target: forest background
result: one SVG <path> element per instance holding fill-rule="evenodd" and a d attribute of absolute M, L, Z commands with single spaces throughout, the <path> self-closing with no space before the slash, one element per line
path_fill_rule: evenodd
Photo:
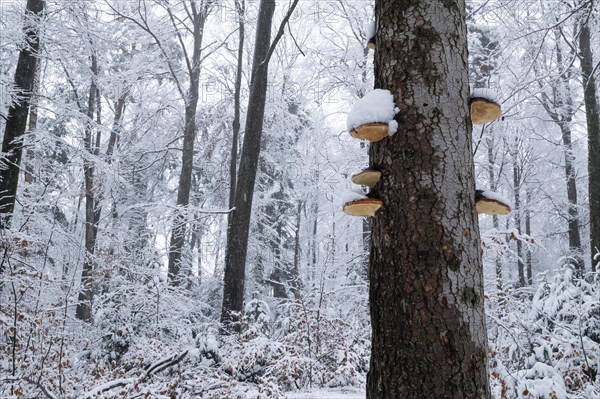
<path fill-rule="evenodd" d="M 37 59 L 22 154 L 20 179 L 14 209 L 0 232 L 0 396 L 33 398 L 134 397 L 276 398 L 316 388 L 362 391 L 369 364 L 370 329 L 367 293 L 368 221 L 341 213 L 342 192 L 353 188 L 349 177 L 367 166 L 367 145 L 350 137 L 345 130 L 345 117 L 352 104 L 373 88 L 373 53 L 366 48 L 374 8 L 370 1 L 274 2 L 262 136 L 252 142 L 260 149 L 256 172 L 245 274 L 245 306 L 234 322 L 239 333 L 221 335 L 228 221 L 245 181 L 243 144 L 255 113 L 251 81 L 258 64 L 254 58 L 260 10 L 258 1 L 139 0 L 135 1 L 46 1 L 40 15 L 26 13 L 26 2 L 1 0 L 0 15 L 0 131 L 5 132 L 11 106 L 22 100 L 14 79 L 20 52 L 28 47 Z M 512 200 L 513 214 L 502 217 L 480 216 L 484 265 L 492 393 L 495 398 L 595 398 L 600 396 L 600 290 L 597 249 L 590 244 L 590 191 L 600 185 L 588 173 L 600 159 L 591 149 L 598 138 L 588 116 L 590 82 L 597 87 L 600 29 L 598 4 L 594 1 L 558 1 L 492 0 L 467 2 L 471 86 L 496 91 L 504 118 L 472 130 L 478 188 L 499 192 Z M 585 31 L 591 56 L 591 74 L 585 70 Z M 41 47 L 35 50 L 24 26 L 35 30 Z"/>

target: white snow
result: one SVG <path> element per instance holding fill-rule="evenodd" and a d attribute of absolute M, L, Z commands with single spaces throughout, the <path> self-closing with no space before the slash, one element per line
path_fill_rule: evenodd
<path fill-rule="evenodd" d="M 376 27 L 374 19 L 373 21 L 372 21 L 368 24 L 367 29 L 366 36 L 368 41 L 375 36 L 376 31 Z"/>
<path fill-rule="evenodd" d="M 90 399 L 100 394 L 108 391 L 112 389 L 125 386 L 136 382 L 136 378 L 126 378 L 122 379 L 119 379 L 108 382 L 97 386 L 92 389 L 84 394 L 80 399 Z"/>
<path fill-rule="evenodd" d="M 398 122 L 395 120 L 393 120 L 388 123 L 388 132 L 389 136 L 393 136 L 397 131 L 398 127 Z"/>
<path fill-rule="evenodd" d="M 471 98 L 482 98 L 498 103 L 498 98 L 497 94 L 494 90 L 487 88 L 474 88 L 471 92 Z"/>
<path fill-rule="evenodd" d="M 348 191 L 344 193 L 341 197 L 341 204 L 343 205 L 350 202 L 369 198 L 359 189 L 356 190 Z"/>
<path fill-rule="evenodd" d="M 496 192 L 490 191 L 482 191 L 481 195 L 486 198 L 492 200 L 505 204 L 512 208 L 512 204 L 511 203 L 507 198 Z"/>
<path fill-rule="evenodd" d="M 397 123 L 392 123 L 395 115 L 398 111 L 394 104 L 393 96 L 388 90 L 380 89 L 376 89 L 366 94 L 367 95 L 355 102 L 347 117 L 347 130 L 349 131 L 361 125 L 369 123 L 388 123 L 390 126 L 390 134 L 395 133 L 398 127 Z"/>
<path fill-rule="evenodd" d="M 541 362 L 537 362 L 525 373 L 525 378 L 519 385 L 518 391 L 522 392 L 526 389 L 532 397 L 541 398 L 550 398 L 554 397 L 563 398 L 568 398 L 565 387 L 565 384 L 562 378 L 553 367 Z"/>
<path fill-rule="evenodd" d="M 348 390 L 342 389 L 344 390 L 314 390 L 303 392 L 291 392 L 286 394 L 286 399 L 364 399 L 366 395 L 364 392 L 354 391 Z"/>

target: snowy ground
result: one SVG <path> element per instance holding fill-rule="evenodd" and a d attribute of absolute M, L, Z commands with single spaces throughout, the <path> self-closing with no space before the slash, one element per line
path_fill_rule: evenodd
<path fill-rule="evenodd" d="M 286 395 L 287 399 L 365 399 L 365 392 L 360 392 L 344 390 L 312 390 L 307 392 L 302 392 L 290 393 Z"/>

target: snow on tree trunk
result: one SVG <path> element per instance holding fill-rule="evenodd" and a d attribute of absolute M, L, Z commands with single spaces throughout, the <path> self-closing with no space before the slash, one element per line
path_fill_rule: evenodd
<path fill-rule="evenodd" d="M 381 181 L 372 192 L 374 197 L 382 199 L 384 204 L 374 218 L 370 265 L 370 301 L 372 328 L 372 354 L 367 386 L 367 398 L 489 398 L 486 330 L 484 316 L 482 269 L 478 222 L 475 210 L 475 191 L 469 111 L 469 94 L 467 64 L 467 47 L 464 2 L 377 0 L 376 4 L 377 36 L 378 47 L 375 56 L 375 87 L 391 90 L 400 111 L 396 118 L 399 123 L 398 133 L 370 146 L 370 167 L 382 171 Z"/>
<path fill-rule="evenodd" d="M 94 256 L 95 251 L 97 234 L 96 203 L 96 192 L 97 183 L 94 182 L 94 163 L 87 159 L 83 162 L 85 194 L 86 203 L 85 210 L 85 248 L 86 252 L 81 277 L 81 287 L 78 296 L 78 303 L 76 309 L 76 317 L 81 320 L 91 323 L 93 321 L 92 314 L 92 305 L 94 294 L 93 286 Z M 91 60 L 91 66 L 90 70 L 93 77 L 91 81 L 88 98 L 88 106 L 86 112 L 87 120 L 84 135 L 84 146 L 87 153 L 93 155 L 95 151 L 93 140 L 93 127 L 94 113 L 100 111 L 96 109 L 98 89 L 95 79 L 98 73 L 98 65 L 96 53 L 92 51 Z"/>
<path fill-rule="evenodd" d="M 28 0 L 26 9 L 27 17 L 24 28 L 27 44 L 20 52 L 17 64 L 14 80 L 16 92 L 18 100 L 11 105 L 8 111 L 2 145 L 2 162 L 0 169 L 0 229 L 10 228 L 10 222 L 14 208 L 19 177 L 20 165 L 22 154 L 22 141 L 27 125 L 27 121 L 34 84 L 37 65 L 37 54 L 40 48 L 40 42 L 38 33 L 37 20 L 42 14 L 46 3 L 40 0 Z"/>
<path fill-rule="evenodd" d="M 591 154 L 600 154 L 600 108 L 597 95 L 596 82 L 593 72 L 594 68 L 593 55 L 591 49 L 591 36 L 588 24 L 586 22 L 582 25 L 579 37 L 579 47 L 581 59 L 581 69 L 583 77 L 584 97 L 588 138 L 588 153 L 591 155 L 588 157 L 589 191 L 590 223 L 590 234 L 592 257 L 592 270 L 596 272 L 596 266 L 597 260 L 594 260 L 594 256 L 600 249 L 600 183 L 600 158 Z"/>
<path fill-rule="evenodd" d="M 252 77 L 244 140 L 239 167 L 239 171 L 235 193 L 235 211 L 231 214 L 225 262 L 224 289 L 224 294 L 221 321 L 227 323 L 231 321 L 231 311 L 239 312 L 243 309 L 244 293 L 245 267 L 253 196 L 259 158 L 268 80 L 268 62 L 265 62 L 270 47 L 271 27 L 275 6 L 275 1 L 262 0 L 260 4 L 257 29 L 252 72 Z"/>
<path fill-rule="evenodd" d="M 194 144 L 196 137 L 196 111 L 200 93 L 200 74 L 202 58 L 202 43 L 206 19 L 208 15 L 210 3 L 202 3 L 200 9 L 192 8 L 193 34 L 193 50 L 191 60 L 191 67 L 189 71 L 189 89 L 186 100 L 184 132 L 182 154 L 182 164 L 177 193 L 177 207 L 171 233 L 168 262 L 168 278 L 172 285 L 182 285 L 182 281 L 189 277 L 189 265 L 186 273 L 179 273 L 183 263 L 181 259 L 189 216 L 186 210 L 189 204 L 192 179 L 194 152 Z"/>

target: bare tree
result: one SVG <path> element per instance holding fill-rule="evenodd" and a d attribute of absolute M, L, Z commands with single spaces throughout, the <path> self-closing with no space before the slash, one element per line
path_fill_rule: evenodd
<path fill-rule="evenodd" d="M 229 220 L 227 247 L 225 259 L 224 292 L 221 321 L 227 325 L 231 320 L 232 312 L 239 312 L 243 308 L 246 261 L 252 204 L 261 146 L 264 114 L 268 85 L 268 68 L 270 59 L 298 2 L 294 0 L 285 16 L 272 43 L 271 40 L 271 27 L 276 4 L 274 0 L 261 0 L 258 13 L 258 18 L 250 86 L 250 91 L 243 145 L 240 160 L 239 170 L 235 192 L 235 208 Z"/>
<path fill-rule="evenodd" d="M 16 90 L 16 97 L 8 111 L 2 145 L 3 164 L 0 168 L 0 230 L 10 227 L 10 223 L 14 209 L 18 184 L 23 145 L 23 137 L 27 127 L 27 122 L 35 79 L 38 60 L 38 53 L 40 49 L 39 30 L 39 20 L 45 9 L 45 0 L 28 0 L 25 13 L 24 26 L 23 30 L 26 36 L 26 44 L 20 52 L 15 73 L 14 81 Z"/>
<path fill-rule="evenodd" d="M 185 209 L 189 204 L 193 168 L 194 146 L 196 135 L 196 112 L 199 96 L 199 87 L 200 69 L 202 58 L 202 41 L 204 33 L 204 26 L 212 4 L 211 0 L 206 0 L 199 2 L 193 0 L 188 3 L 191 11 L 190 18 L 193 25 L 193 48 L 191 57 L 187 54 L 184 43 L 170 8 L 167 9 L 174 27 L 177 32 L 181 47 L 184 52 L 189 80 L 189 87 L 187 93 L 184 97 L 185 103 L 185 118 L 181 173 L 179 178 L 177 200 L 177 208 L 171 231 L 168 266 L 168 277 L 173 285 L 179 285 L 184 276 L 180 276 L 181 258 L 188 217 Z"/>
<path fill-rule="evenodd" d="M 526 166 L 526 162 L 523 161 L 523 141 L 517 134 L 511 142 L 507 143 L 511 157 L 513 177 L 513 195 L 514 199 L 513 210 L 514 224 L 515 228 L 519 234 L 521 233 L 522 217 L 521 187 L 524 181 L 524 170 Z M 518 280 L 518 287 L 525 287 L 527 284 L 527 280 L 525 274 L 525 265 L 523 261 L 523 243 L 519 238 L 516 242 L 516 248 Z"/>
<path fill-rule="evenodd" d="M 237 171 L 237 165 L 240 125 L 240 119 L 241 100 L 240 102 L 243 67 L 243 59 L 245 35 L 245 0 L 236 0 L 235 4 L 238 15 L 238 26 L 239 34 L 237 54 L 237 63 L 236 76 L 234 86 L 234 117 L 232 125 L 232 140 L 230 160 L 230 176 L 229 207 L 230 209 L 234 208 Z M 231 219 L 231 213 L 228 218 Z"/>
<path fill-rule="evenodd" d="M 579 53 L 584 93 L 584 100 L 586 112 L 586 119 L 588 138 L 588 155 L 589 193 L 590 223 L 590 243 L 592 255 L 592 270 L 596 272 L 596 265 L 598 261 L 593 258 L 600 250 L 600 183 L 600 160 L 598 156 L 592 156 L 600 153 L 600 107 L 598 102 L 598 98 L 596 82 L 594 74 L 594 62 L 591 47 L 591 37 L 589 23 L 591 16 L 593 2 L 589 1 L 583 1 L 582 4 L 586 6 L 587 15 L 584 15 L 580 25 L 579 40 Z"/>
<path fill-rule="evenodd" d="M 575 158 L 573 150 L 571 125 L 577 108 L 574 104 L 572 90 L 569 83 L 573 78 L 574 73 L 570 59 L 574 58 L 573 54 L 565 60 L 561 46 L 562 39 L 558 28 L 554 30 L 556 42 L 554 47 L 555 67 L 558 71 L 558 75 L 548 81 L 549 90 L 544 90 L 541 81 L 540 86 L 542 91 L 539 100 L 552 120 L 560 128 L 565 162 L 565 180 L 567 189 L 568 209 L 567 216 L 569 247 L 569 254 L 574 260 L 575 266 L 582 271 L 585 265 L 582 256 L 582 246 L 579 226 L 580 220 L 578 205 L 578 197 L 575 166 Z"/>
<path fill-rule="evenodd" d="M 96 209 L 96 200 L 94 178 L 94 165 L 91 157 L 95 155 L 95 144 L 92 137 L 93 133 L 94 113 L 99 111 L 97 107 L 98 88 L 96 81 L 98 74 L 98 66 L 96 53 L 93 51 L 91 57 L 91 69 L 92 77 L 89 90 L 87 110 L 85 111 L 86 121 L 84 136 L 84 147 L 87 153 L 84 159 L 83 168 L 84 168 L 85 206 L 85 247 L 86 251 L 84 264 L 82 269 L 81 282 L 81 287 L 78 296 L 78 302 L 76 310 L 76 315 L 78 319 L 88 322 L 92 321 L 93 280 L 94 260 L 97 232 L 97 223 L 99 215 Z"/>

